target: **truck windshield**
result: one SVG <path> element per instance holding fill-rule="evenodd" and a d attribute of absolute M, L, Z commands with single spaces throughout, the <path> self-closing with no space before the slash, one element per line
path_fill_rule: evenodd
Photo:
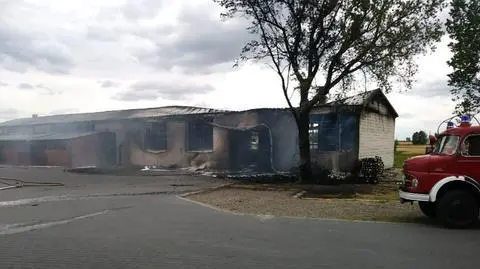
<path fill-rule="evenodd" d="M 459 137 L 454 135 L 446 135 L 437 140 L 437 141 L 434 146 L 433 152 L 431 153 L 436 154 L 442 154 L 451 155 L 455 154 L 457 147 L 459 139 Z"/>

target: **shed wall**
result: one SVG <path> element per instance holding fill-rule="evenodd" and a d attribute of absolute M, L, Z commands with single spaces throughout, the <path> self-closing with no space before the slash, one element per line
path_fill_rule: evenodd
<path fill-rule="evenodd" d="M 198 167 L 215 168 L 224 167 L 228 162 L 226 151 L 227 146 L 226 142 L 227 131 L 219 128 L 213 128 L 213 150 L 191 152 L 186 149 L 186 120 L 166 120 L 167 144 L 167 150 L 156 152 L 150 152 L 142 148 L 141 142 L 132 137 L 141 135 L 142 130 L 138 130 L 139 134 L 131 134 L 129 137 L 130 162 L 134 165 L 148 165 L 167 166 L 190 167 L 188 166 Z"/>
<path fill-rule="evenodd" d="M 363 111 L 360 118 L 359 135 L 359 159 L 369 157 L 380 156 L 382 159 L 386 168 L 393 167 L 394 161 L 395 118 L 388 113 L 388 109 L 382 104 L 377 102 L 372 102 L 369 106 L 370 111 Z"/>

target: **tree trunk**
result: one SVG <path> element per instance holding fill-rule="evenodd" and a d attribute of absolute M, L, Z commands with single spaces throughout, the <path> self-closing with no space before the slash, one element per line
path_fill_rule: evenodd
<path fill-rule="evenodd" d="M 298 129 L 299 143 L 300 162 L 299 166 L 300 178 L 300 183 L 304 183 L 308 182 L 312 180 L 311 161 L 310 149 L 309 132 L 309 124 L 310 120 L 308 110 L 305 114 L 303 111 L 299 113 Z"/>

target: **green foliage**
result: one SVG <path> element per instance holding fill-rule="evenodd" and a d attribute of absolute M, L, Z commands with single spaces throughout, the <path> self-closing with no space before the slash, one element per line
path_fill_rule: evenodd
<path fill-rule="evenodd" d="M 405 160 L 411 157 L 419 155 L 411 152 L 396 151 L 394 154 L 394 167 L 397 168 L 402 168 Z"/>
<path fill-rule="evenodd" d="M 428 138 L 427 134 L 423 131 L 418 131 L 420 132 L 415 132 L 412 136 L 412 144 L 417 145 L 424 145 L 428 142 Z"/>
<path fill-rule="evenodd" d="M 376 83 L 385 93 L 392 89 L 392 78 L 397 78 L 409 88 L 416 70 L 415 56 L 428 52 L 443 35 L 441 22 L 435 16 L 444 6 L 445 0 L 212 0 L 224 8 L 223 18 L 242 18 L 251 22 L 248 31 L 253 34 L 253 39 L 244 46 L 237 63 L 248 60 L 268 62 L 279 76 L 283 94 L 297 123 L 299 134 L 300 164 L 302 181 L 312 176 L 308 134 L 309 113 L 316 104 L 324 102 L 326 97 L 337 89 L 341 93 L 353 88 L 359 78 L 365 85 L 370 81 Z M 294 94 L 298 94 L 299 103 L 293 105 L 291 101 Z"/>
<path fill-rule="evenodd" d="M 285 76 L 293 76 L 296 80 L 301 98 L 308 103 L 310 108 L 329 93 L 332 88 L 345 82 L 344 86 L 350 85 L 354 78 L 353 73 L 360 71 L 378 83 L 381 88 L 387 91 L 391 89 L 391 78 L 397 76 L 409 86 L 416 67 L 413 57 L 426 52 L 427 48 L 433 48 L 442 35 L 441 24 L 436 15 L 444 6 L 444 0 L 332 0 L 328 1 L 322 0 L 212 0 L 225 9 L 224 18 L 242 17 L 250 21 L 251 25 L 248 29 L 254 36 L 254 40 L 247 43 L 243 49 L 239 60 L 267 60 L 273 63 L 275 71 L 284 78 L 284 83 L 288 82 Z M 323 75 L 318 85 L 313 84 L 319 72 Z M 315 89 L 313 95 L 308 96 L 310 89 Z"/>
<path fill-rule="evenodd" d="M 449 85 L 453 87 L 451 91 L 454 101 L 457 101 L 456 111 L 459 115 L 467 113 L 475 114 L 480 112 L 480 25 L 480 1 L 476 0 L 452 0 L 450 13 L 450 17 L 447 21 L 447 30 L 450 36 L 453 41 L 449 45 L 453 55 L 448 64 L 453 68 L 453 72 L 449 74 Z"/>
<path fill-rule="evenodd" d="M 396 139 L 394 143 L 394 152 L 398 151 L 397 150 L 398 144 L 399 146 L 399 141 Z"/>
<path fill-rule="evenodd" d="M 409 137 L 407 137 L 406 140 L 407 142 L 411 142 L 411 138 Z"/>

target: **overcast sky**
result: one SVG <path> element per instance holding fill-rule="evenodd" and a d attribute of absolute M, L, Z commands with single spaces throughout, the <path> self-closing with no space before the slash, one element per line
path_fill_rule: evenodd
<path fill-rule="evenodd" d="M 261 107 L 282 107 L 286 106 L 277 75 L 268 66 L 248 64 L 236 69 L 232 68 L 233 62 L 249 37 L 243 23 L 224 23 L 219 20 L 219 8 L 210 0 L 0 0 L 0 121 L 21 117 L 27 117 L 34 113 L 41 115 L 174 105 L 192 105 L 234 110 Z M 450 116 L 454 105 L 450 100 L 446 74 L 450 71 L 446 63 L 450 55 L 447 45 L 448 40 L 444 39 L 434 54 L 418 58 L 420 68 L 414 88 L 405 94 L 398 86 L 395 93 L 388 94 L 388 98 L 400 115 L 396 123 L 396 136 L 402 140 L 417 130 L 435 131 L 439 122 Z"/>

